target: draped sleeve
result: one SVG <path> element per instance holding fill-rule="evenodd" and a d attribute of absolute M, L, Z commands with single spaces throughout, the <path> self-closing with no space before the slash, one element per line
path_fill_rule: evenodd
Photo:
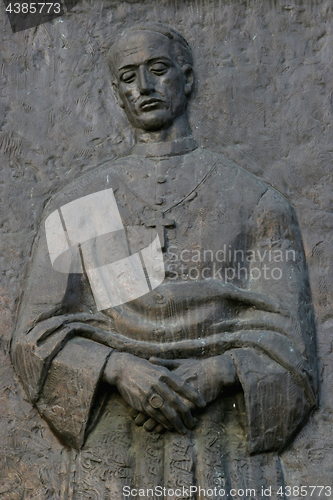
<path fill-rule="evenodd" d="M 80 448 L 84 442 L 93 403 L 106 362 L 112 351 L 110 347 L 97 343 L 89 337 L 99 325 L 108 329 L 107 321 L 104 316 L 96 311 L 85 275 L 76 273 L 62 273 L 53 269 L 48 250 L 45 232 L 45 217 L 54 210 L 56 203 L 49 208 L 40 228 L 40 232 L 34 245 L 33 254 L 25 285 L 25 291 L 20 305 L 17 324 L 12 341 L 11 354 L 13 365 L 31 402 L 37 407 L 41 415 L 48 423 L 62 441 L 75 448 Z"/>
<path fill-rule="evenodd" d="M 251 215 L 247 237 L 254 257 L 250 262 L 249 269 L 251 276 L 248 287 L 250 291 L 274 303 L 275 311 L 264 311 L 257 307 L 244 308 L 238 317 L 243 333 L 242 338 L 243 346 L 237 349 L 231 349 L 230 353 L 233 357 L 244 394 L 247 418 L 248 440 L 248 448 L 251 453 L 273 450 L 281 450 L 288 444 L 305 421 L 317 402 L 317 379 L 315 329 L 315 321 L 307 270 L 300 232 L 293 208 L 280 194 L 269 188 L 261 198 Z"/>

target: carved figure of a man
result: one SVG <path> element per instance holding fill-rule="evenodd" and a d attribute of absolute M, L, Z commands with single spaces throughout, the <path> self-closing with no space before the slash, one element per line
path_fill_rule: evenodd
<path fill-rule="evenodd" d="M 73 251 L 69 272 L 59 272 L 52 264 L 43 222 L 35 246 L 12 346 L 12 361 L 30 399 L 63 443 L 78 451 L 75 463 L 74 499 L 88 498 L 89 493 L 97 498 L 128 499 L 128 487 L 144 491 L 140 498 L 156 499 L 155 486 L 166 487 L 165 498 L 199 498 L 192 486 L 202 489 L 200 498 L 228 499 L 232 489 L 248 491 L 242 498 L 263 498 L 262 487 L 276 490 L 284 483 L 278 453 L 286 447 L 316 404 L 315 330 L 309 285 L 300 232 L 292 207 L 284 197 L 256 177 L 234 165 L 223 156 L 198 147 L 191 134 L 186 107 L 193 88 L 193 65 L 190 47 L 179 32 L 163 24 L 142 24 L 126 30 L 112 46 L 109 58 L 115 93 L 136 133 L 136 144 L 130 156 L 107 162 L 81 176 L 55 196 L 46 208 L 45 219 L 80 199 L 112 189 L 123 226 L 142 229 L 158 239 L 166 273 L 162 283 L 131 301 L 100 307 L 85 250 Z M 114 251 L 113 243 L 105 241 L 108 256 Z M 91 250 L 90 259 L 99 260 Z"/>

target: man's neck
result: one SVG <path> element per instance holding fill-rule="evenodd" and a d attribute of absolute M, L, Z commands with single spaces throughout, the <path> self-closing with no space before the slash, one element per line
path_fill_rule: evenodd
<path fill-rule="evenodd" d="M 191 136 L 191 129 L 188 120 L 187 114 L 183 114 L 176 119 L 169 128 L 156 131 L 146 131 L 139 129 L 136 130 L 136 142 L 138 145 L 143 144 L 151 144 L 164 142 L 168 142 L 180 140 L 185 138 Z"/>

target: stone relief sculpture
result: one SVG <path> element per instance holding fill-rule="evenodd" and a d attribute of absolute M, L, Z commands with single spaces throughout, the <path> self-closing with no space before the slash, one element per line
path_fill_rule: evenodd
<path fill-rule="evenodd" d="M 12 346 L 12 361 L 29 398 L 65 446 L 73 449 L 68 491 L 72 498 L 135 498 L 135 493 L 150 500 L 158 498 L 156 487 L 165 487 L 165 498 L 265 498 L 264 488 L 276 491 L 284 485 L 279 453 L 290 443 L 316 404 L 317 383 L 314 316 L 301 236 L 293 209 L 283 196 L 263 182 L 219 155 L 198 147 L 188 125 L 187 104 L 193 89 L 193 64 L 190 46 L 178 31 L 166 25 L 146 23 L 124 31 L 110 49 L 109 60 L 115 93 L 136 133 L 136 144 L 130 156 L 106 162 L 78 178 L 49 201 L 35 246 Z"/>

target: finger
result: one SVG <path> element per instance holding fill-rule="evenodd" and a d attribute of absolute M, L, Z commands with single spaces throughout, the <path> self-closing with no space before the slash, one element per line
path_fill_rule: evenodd
<path fill-rule="evenodd" d="M 156 357 L 151 357 L 150 359 L 149 357 L 149 362 L 156 365 L 163 366 L 167 368 L 172 370 L 177 368 L 182 364 L 183 360 L 176 360 L 164 359 Z"/>
<path fill-rule="evenodd" d="M 164 404 L 160 409 L 164 416 L 174 429 L 181 434 L 186 434 L 186 428 L 180 418 L 177 414 L 174 409 L 173 409 L 166 403 L 164 403 Z"/>
<path fill-rule="evenodd" d="M 205 401 L 201 395 L 197 390 L 193 388 L 180 377 L 170 372 L 170 373 L 162 378 L 163 382 L 165 383 L 172 389 L 180 395 L 187 399 L 193 403 L 199 408 L 203 408 L 207 405 Z"/>
<path fill-rule="evenodd" d="M 183 408 L 178 403 L 180 401 L 177 395 L 172 392 L 163 382 L 159 382 L 157 386 L 153 387 L 154 391 L 155 392 L 163 397 L 163 402 L 162 406 L 156 409 L 151 405 L 148 397 L 146 401 L 144 407 L 144 411 L 153 418 L 161 423 L 163 423 L 161 416 L 168 422 L 169 426 L 171 425 L 176 431 L 182 434 L 186 434 L 186 428 L 181 420 Z M 174 406 L 171 407 L 169 403 Z M 178 410 L 179 414 L 176 414 Z"/>
<path fill-rule="evenodd" d="M 144 425 L 143 426 L 146 431 L 150 432 L 154 430 L 157 425 L 161 425 L 162 424 L 158 424 L 154 419 L 150 418 L 144 423 Z"/>
<path fill-rule="evenodd" d="M 166 399 L 163 399 L 163 403 L 160 408 L 156 409 L 150 404 L 149 398 L 147 398 L 144 404 L 144 409 L 145 413 L 163 425 L 169 430 L 175 430 L 182 434 L 186 434 L 186 428 L 174 409 L 170 407 Z M 171 393 L 170 389 L 166 386 L 160 391 L 167 395 L 166 392 L 167 391 Z M 163 386 L 165 384 L 160 383 L 157 392 L 157 387 L 153 389 L 158 393 L 161 385 Z"/>
<path fill-rule="evenodd" d="M 139 413 L 137 417 L 136 417 L 134 421 L 137 426 L 141 426 L 150 418 L 145 415 L 146 414 L 140 413 Z"/>
<path fill-rule="evenodd" d="M 166 429 L 165 428 L 162 424 L 158 424 L 155 428 L 155 432 L 159 433 L 163 433 Z"/>
<path fill-rule="evenodd" d="M 131 408 L 130 413 L 131 417 L 134 419 L 138 416 L 140 412 L 139 411 L 134 409 L 135 408 Z"/>
<path fill-rule="evenodd" d="M 171 431 L 175 430 L 171 423 L 167 420 L 160 410 L 154 409 L 148 402 L 145 408 L 146 413 L 153 419 L 156 421 L 166 429 L 170 431 Z"/>
<path fill-rule="evenodd" d="M 169 387 L 162 383 L 159 386 L 159 393 L 163 398 L 165 402 L 170 406 L 181 419 L 185 425 L 188 429 L 192 429 L 196 425 L 188 405 L 183 402 L 177 394 L 169 389 Z M 164 407 L 162 405 L 161 409 Z"/>
<path fill-rule="evenodd" d="M 190 384 L 190 382 L 194 382 L 194 381 L 198 380 L 198 375 L 196 373 L 192 374 L 188 374 L 186 373 L 182 375 L 179 374 L 186 382 Z"/>

